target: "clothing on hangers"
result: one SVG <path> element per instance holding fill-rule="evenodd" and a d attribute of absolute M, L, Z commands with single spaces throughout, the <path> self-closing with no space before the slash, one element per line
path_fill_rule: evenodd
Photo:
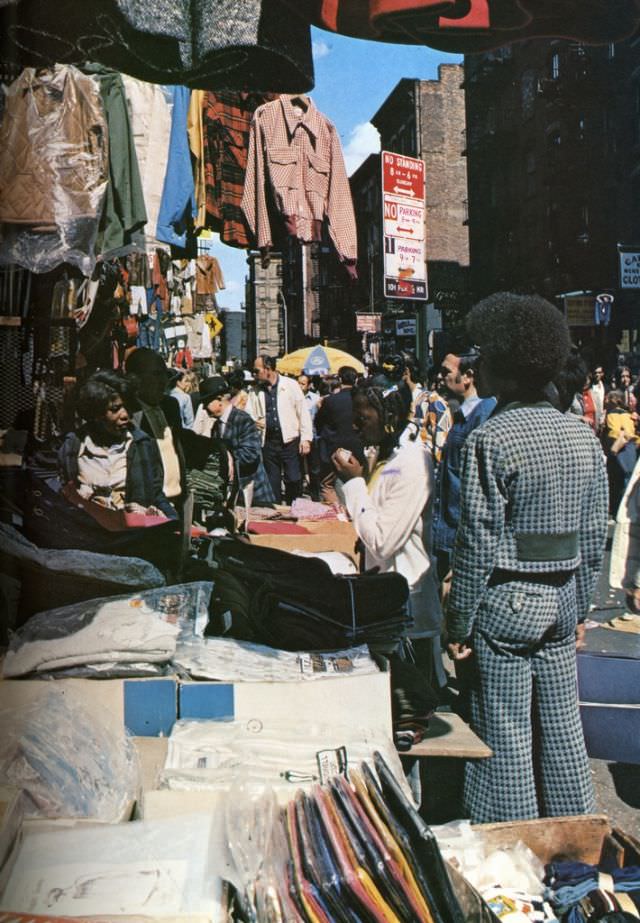
<path fill-rule="evenodd" d="M 269 198 L 273 199 L 284 233 L 303 242 L 321 241 L 323 222 L 327 223 L 329 235 L 341 260 L 352 277 L 356 278 L 357 236 L 351 193 L 339 137 L 334 126 L 315 106 L 310 99 L 307 110 L 294 107 L 290 99 L 282 98 L 258 107 L 251 124 L 248 160 L 242 203 L 243 212 L 260 249 L 267 250 L 273 247 L 278 228 L 273 226 Z"/>

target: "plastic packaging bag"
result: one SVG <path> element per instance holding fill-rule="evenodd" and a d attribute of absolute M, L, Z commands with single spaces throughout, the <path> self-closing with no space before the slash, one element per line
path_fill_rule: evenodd
<path fill-rule="evenodd" d="M 31 618 L 13 637 L 3 665 L 4 677 L 14 677 L 105 663 L 167 663 L 175 651 L 177 637 L 185 625 L 187 633 L 193 633 L 193 623 L 206 619 L 212 584 L 204 582 L 152 589 L 138 593 L 92 600 L 39 613 Z"/>
<path fill-rule="evenodd" d="M 541 896 L 544 891 L 544 865 L 531 850 L 520 841 L 513 846 L 502 849 L 488 848 L 480 830 L 473 828 L 468 820 L 462 820 L 432 828 L 441 850 L 443 857 L 453 864 L 471 883 L 480 893 L 495 885 Z"/>
<path fill-rule="evenodd" d="M 228 789 L 234 784 L 270 785 L 280 793 L 292 793 L 299 787 L 308 788 L 315 783 L 324 781 L 364 761 L 372 764 L 374 751 L 381 751 L 405 793 L 409 792 L 397 752 L 384 730 L 306 723 L 302 729 L 296 725 L 271 723 L 266 727 L 257 718 L 246 722 L 183 719 L 176 722 L 168 739 L 167 757 L 161 775 L 161 786 L 174 789 Z"/>
<path fill-rule="evenodd" d="M 222 881 L 226 871 L 223 824 L 213 815 L 200 814 L 168 819 L 110 825 L 100 829 L 81 827 L 42 832 L 26 832 L 9 880 L 0 900 L 0 910 L 19 910 L 34 914 L 46 914 L 46 919 L 71 916 L 85 919 L 94 915 L 114 921 L 122 915 L 138 920 L 175 919 L 178 914 L 191 913 L 202 919 L 222 920 Z"/>
<path fill-rule="evenodd" d="M 256 885 L 261 876 L 262 869 L 268 857 L 274 832 L 274 825 L 278 818 L 278 806 L 274 790 L 260 786 L 234 785 L 225 801 L 225 817 L 226 837 L 230 855 L 234 862 L 237 886 L 245 895 L 244 906 L 248 919 L 253 922 L 262 918 L 257 914 L 256 897 Z"/>
<path fill-rule="evenodd" d="M 174 658 L 175 665 L 193 677 L 214 679 L 229 682 L 282 682 L 313 681 L 379 672 L 379 668 L 373 660 L 366 645 L 328 654 L 316 654 L 282 651 L 249 642 L 223 638 L 205 638 L 190 636 L 185 632 L 180 636 Z"/>
<path fill-rule="evenodd" d="M 31 564 L 55 573 L 93 579 L 129 587 L 152 588 L 163 586 L 166 582 L 161 572 L 149 562 L 140 558 L 103 554 L 75 549 L 64 550 L 39 548 L 14 528 L 0 522 L 0 541 L 3 554 L 18 564 Z"/>
<path fill-rule="evenodd" d="M 53 691 L 24 708 L 13 708 L 0 710 L 0 783 L 22 788 L 26 793 L 25 815 L 40 817 L 80 817 L 112 822 L 121 821 L 138 792 L 140 781 L 140 771 L 135 751 L 129 737 L 113 733 L 95 712 L 89 713 L 83 705 L 79 694 L 65 689 L 64 695 Z"/>
<path fill-rule="evenodd" d="M 94 249 L 108 177 L 108 148 L 107 127 L 97 82 L 69 64 L 42 69 L 26 68 L 7 90 L 4 115 L 0 131 L 0 262 L 18 264 L 37 273 L 47 272 L 64 262 L 75 265 L 86 275 L 90 275 L 95 262 Z"/>

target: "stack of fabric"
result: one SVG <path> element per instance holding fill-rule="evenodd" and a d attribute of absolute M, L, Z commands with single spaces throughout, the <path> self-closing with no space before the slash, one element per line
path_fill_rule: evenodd
<path fill-rule="evenodd" d="M 197 582 L 152 590 L 133 595 L 96 599 L 39 613 L 31 618 L 13 637 L 3 663 L 3 678 L 30 676 L 101 676 L 154 675 L 164 672 L 175 653 L 177 639 L 185 619 L 198 619 L 198 610 L 208 604 L 211 584 Z"/>
<path fill-rule="evenodd" d="M 565 923 L 592 923 L 596 921 L 613 919 L 614 914 L 619 921 L 637 919 L 640 915 L 640 866 L 614 867 L 600 867 L 573 861 L 563 861 L 548 864 L 545 881 L 548 887 L 548 895 L 556 910 L 558 917 Z"/>
<path fill-rule="evenodd" d="M 409 589 L 405 578 L 396 573 L 351 575 L 333 575 L 325 561 L 298 557 L 275 549 L 257 546 L 232 539 L 219 543 L 215 554 L 220 566 L 217 573 L 211 609 L 211 617 L 206 633 L 213 636 L 225 635 L 285 650 L 331 651 L 366 643 L 377 649 L 391 650 L 400 640 L 411 622 L 408 610 Z"/>

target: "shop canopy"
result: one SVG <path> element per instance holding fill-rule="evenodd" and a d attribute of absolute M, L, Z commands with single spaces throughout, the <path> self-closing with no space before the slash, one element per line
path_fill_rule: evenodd
<path fill-rule="evenodd" d="M 318 346 L 302 348 L 286 355 L 277 361 L 277 370 L 284 374 L 295 375 L 306 374 L 310 375 L 319 374 L 336 374 L 342 366 L 349 366 L 353 368 L 360 374 L 365 370 L 361 361 L 346 352 L 326 346 Z"/>

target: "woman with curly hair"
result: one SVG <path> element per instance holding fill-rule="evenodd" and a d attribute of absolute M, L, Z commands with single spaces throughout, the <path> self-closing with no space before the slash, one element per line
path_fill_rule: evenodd
<path fill-rule="evenodd" d="M 578 417 L 558 411 L 545 398 L 545 390 L 565 363 L 571 346 L 565 319 L 555 307 L 538 296 L 502 293 L 483 299 L 469 314 L 468 329 L 481 351 L 480 382 L 483 392 L 497 395 L 499 404 L 491 417 L 468 437 L 463 452 L 460 520 L 453 559 L 453 578 L 447 611 L 448 650 L 454 661 L 470 660 L 471 726 L 493 751 L 492 758 L 467 763 L 464 800 L 473 823 L 590 813 L 596 807 L 577 700 L 576 646 L 602 562 L 607 529 L 607 479 L 601 448 L 593 432 Z"/>
<path fill-rule="evenodd" d="M 382 572 L 394 571 L 403 575 L 409 584 L 413 625 L 408 636 L 417 641 L 418 660 L 425 673 L 425 679 L 433 685 L 442 685 L 444 678 L 438 641 L 443 619 L 431 554 L 431 504 L 433 492 L 433 468 L 430 453 L 420 438 L 417 425 L 409 422 L 410 405 L 397 386 L 388 387 L 360 386 L 353 390 L 353 421 L 364 445 L 369 447 L 368 464 L 364 467 L 353 454 L 339 448 L 332 457 L 339 481 L 338 488 L 364 548 L 364 565 L 366 569 L 377 567 Z"/>

